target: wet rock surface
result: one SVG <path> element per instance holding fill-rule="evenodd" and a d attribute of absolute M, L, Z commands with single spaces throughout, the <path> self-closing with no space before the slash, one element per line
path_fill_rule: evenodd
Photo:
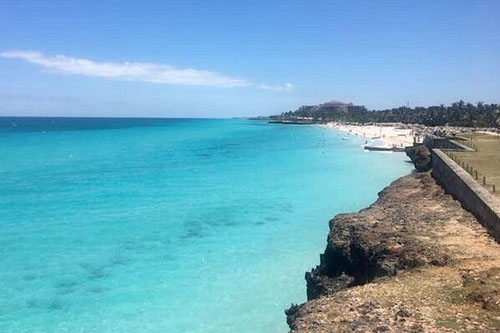
<path fill-rule="evenodd" d="M 293 332 L 446 332 L 474 330 L 500 331 L 500 247 L 489 236 L 472 215 L 462 209 L 459 203 L 444 193 L 428 173 L 417 173 L 399 179 L 379 193 L 379 199 L 370 207 L 357 213 L 339 215 L 330 221 L 330 230 L 325 251 L 321 256 L 320 264 L 306 275 L 308 302 L 301 305 L 295 305 L 286 311 L 288 323 Z"/>

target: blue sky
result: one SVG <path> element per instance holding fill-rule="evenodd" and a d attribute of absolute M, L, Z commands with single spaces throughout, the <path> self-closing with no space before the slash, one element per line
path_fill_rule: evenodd
<path fill-rule="evenodd" d="M 219 117 L 267 114 L 291 110 L 303 104 L 315 104 L 334 99 L 365 105 L 369 108 L 387 108 L 409 103 L 413 105 L 447 104 L 460 99 L 472 102 L 500 103 L 500 1 L 439 0 L 429 1 L 175 1 L 38 1 L 2 0 L 0 4 L 0 115 L 131 116 L 198 117 Z"/>

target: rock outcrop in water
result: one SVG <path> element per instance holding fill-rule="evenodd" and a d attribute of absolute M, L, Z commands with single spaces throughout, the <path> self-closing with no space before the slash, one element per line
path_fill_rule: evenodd
<path fill-rule="evenodd" d="M 500 248 L 475 219 L 439 187 L 428 173 L 418 173 L 401 178 L 382 191 L 377 202 L 368 208 L 357 213 L 338 215 L 331 221 L 326 250 L 321 256 L 320 265 L 306 274 L 308 302 L 301 305 L 294 305 L 286 311 L 288 323 L 293 332 L 452 332 L 457 330 L 486 331 L 500 331 Z"/>

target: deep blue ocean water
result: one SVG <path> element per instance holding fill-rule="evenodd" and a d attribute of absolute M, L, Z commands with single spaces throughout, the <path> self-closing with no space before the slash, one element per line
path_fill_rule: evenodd
<path fill-rule="evenodd" d="M 311 126 L 272 125 L 261 121 L 237 120 L 17 118 L 0 118 L 0 332 L 284 332 L 288 329 L 283 311 L 291 304 L 306 301 L 304 272 L 317 264 L 326 244 L 328 220 L 338 213 L 359 210 L 375 200 L 378 192 L 396 178 L 410 172 L 411 168 L 403 154 L 366 153 L 361 149 L 362 141 L 335 131 Z"/>

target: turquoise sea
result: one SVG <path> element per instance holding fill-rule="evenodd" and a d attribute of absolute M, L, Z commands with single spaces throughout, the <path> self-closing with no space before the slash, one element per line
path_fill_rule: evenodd
<path fill-rule="evenodd" d="M 329 220 L 337 213 L 360 210 L 375 200 L 379 191 L 398 177 L 410 173 L 412 168 L 403 154 L 366 153 L 361 149 L 362 141 L 339 132 L 312 126 L 273 125 L 262 121 L 241 120 L 22 118 L 0 118 L 0 332 L 287 332 L 284 308 L 306 300 L 304 272 L 316 265 L 325 246 Z"/>

